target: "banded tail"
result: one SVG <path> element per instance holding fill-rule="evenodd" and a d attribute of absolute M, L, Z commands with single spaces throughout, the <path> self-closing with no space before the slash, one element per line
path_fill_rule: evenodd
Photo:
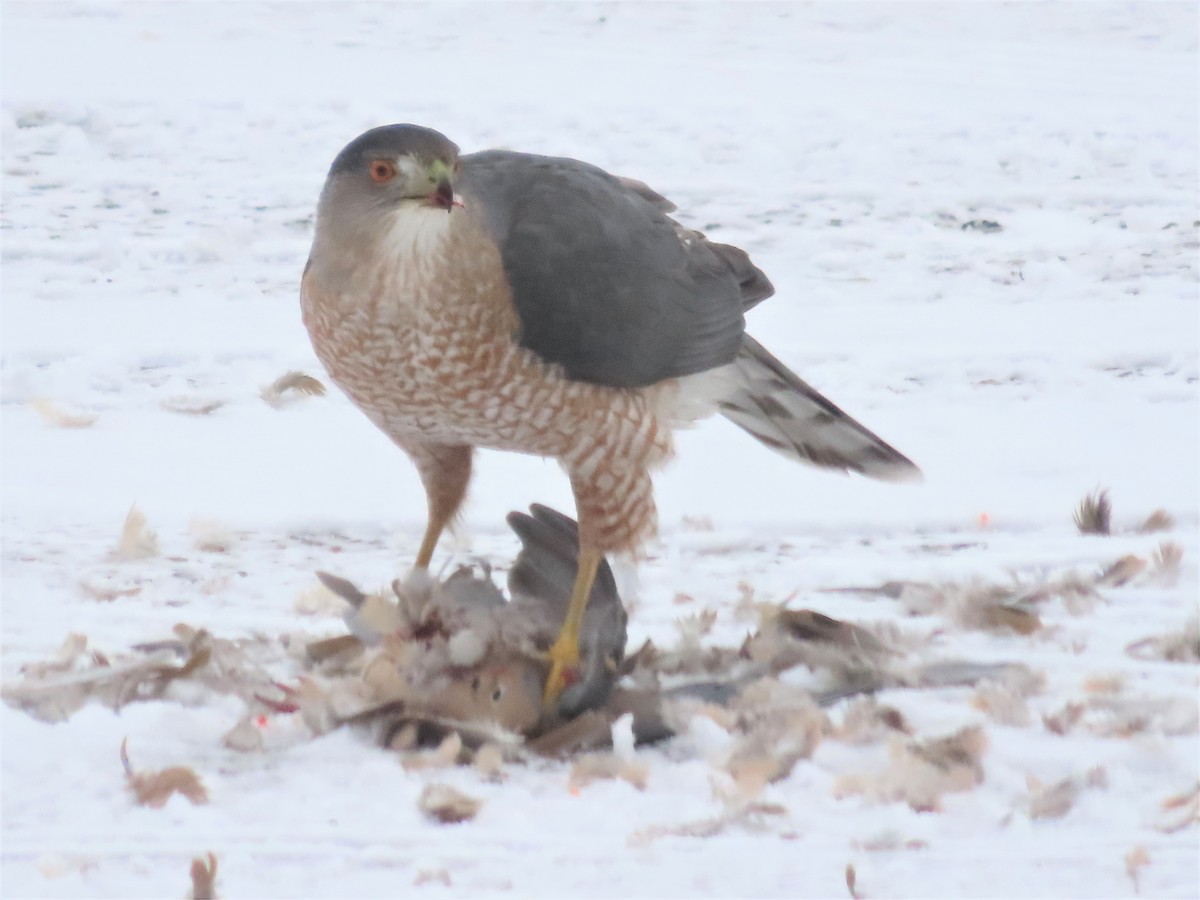
<path fill-rule="evenodd" d="M 731 367 L 735 388 L 720 403 L 719 410 L 727 418 L 770 448 L 790 458 L 816 466 L 861 474 L 873 478 L 892 481 L 919 481 L 922 477 L 919 468 L 906 457 L 847 414 L 800 378 L 749 335 L 744 335 L 742 346 Z"/>

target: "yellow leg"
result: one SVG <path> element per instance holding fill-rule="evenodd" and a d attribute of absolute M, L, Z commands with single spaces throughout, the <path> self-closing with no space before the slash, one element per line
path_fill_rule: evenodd
<path fill-rule="evenodd" d="M 415 561 L 415 567 L 420 570 L 428 570 L 430 563 L 444 525 L 436 522 L 432 518 L 428 524 Z"/>
<path fill-rule="evenodd" d="M 543 697 L 543 707 L 548 711 L 552 711 L 559 697 L 569 682 L 570 674 L 580 661 L 579 641 L 581 625 L 598 567 L 604 556 L 599 550 L 591 548 L 581 548 L 578 560 L 578 569 L 564 623 L 555 642 L 549 650 L 551 669 L 546 681 Z"/>
<path fill-rule="evenodd" d="M 415 569 L 427 570 L 441 534 L 462 504 L 470 477 L 472 448 L 466 445 L 415 444 L 403 446 L 415 462 L 427 495 L 429 517 L 427 527 L 415 561 Z"/>

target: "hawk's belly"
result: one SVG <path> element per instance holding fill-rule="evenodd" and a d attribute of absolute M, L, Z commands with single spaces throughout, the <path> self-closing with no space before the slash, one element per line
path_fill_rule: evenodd
<path fill-rule="evenodd" d="M 306 303 L 304 317 L 317 354 L 335 383 L 390 437 L 402 444 L 408 441 L 466 444 L 551 456 L 565 456 L 586 436 L 603 439 L 605 419 L 614 406 L 640 405 L 622 392 L 566 380 L 561 373 L 469 315 L 379 317 L 370 307 L 337 307 Z"/>

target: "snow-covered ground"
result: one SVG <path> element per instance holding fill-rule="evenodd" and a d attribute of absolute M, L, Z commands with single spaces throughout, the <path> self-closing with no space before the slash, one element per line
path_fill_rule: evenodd
<path fill-rule="evenodd" d="M 754 624 L 737 615 L 743 592 L 862 623 L 890 623 L 938 656 L 1024 663 L 1045 676 L 1025 724 L 1003 724 L 972 689 L 883 692 L 921 739 L 985 726 L 984 781 L 928 812 L 843 790 L 846 774 L 886 770 L 887 742 L 857 746 L 831 735 L 759 799 L 775 811 L 704 837 L 655 833 L 729 812 L 729 786 L 712 722 L 640 757 L 650 771 L 644 791 L 618 779 L 568 791 L 569 763 L 509 766 L 497 784 L 468 769 L 412 772 L 349 730 L 247 756 L 220 745 L 241 704 L 186 696 L 112 711 L 91 705 L 57 726 L 2 706 L 2 896 L 179 896 L 192 858 L 214 852 L 220 892 L 237 896 L 769 896 L 845 896 L 848 863 L 864 896 L 1198 896 L 1197 825 L 1170 831 L 1162 801 L 1197 787 L 1196 663 L 1146 660 L 1125 648 L 1142 637 L 1177 633 L 1196 615 L 1200 545 L 1200 300 L 1198 296 L 1200 99 L 1196 4 L 481 5 L 5 4 L 2 13 L 3 659 L 6 683 L 77 631 L 107 654 L 165 636 L 180 621 L 226 636 L 339 631 L 336 617 L 296 611 L 318 568 L 380 585 L 411 564 L 425 501 L 409 463 L 339 394 L 270 407 L 259 390 L 290 369 L 324 378 L 300 322 L 297 295 L 317 194 L 332 156 L 362 129 L 394 120 L 431 124 L 468 150 L 497 146 L 575 156 L 647 182 L 679 204 L 682 220 L 749 251 L 779 292 L 750 316 L 750 331 L 813 384 L 923 466 L 925 484 L 899 487 L 827 475 L 777 458 L 725 422 L 711 421 L 679 437 L 679 458 L 656 479 L 664 535 L 643 568 L 630 639 L 672 643 L 679 615 L 714 609 L 713 644 L 736 644 Z M 1032 636 L 968 630 L 942 613 L 913 616 L 901 602 L 822 590 L 890 581 L 1036 580 L 1094 572 L 1127 553 L 1149 559 L 1164 539 L 1184 548 L 1179 579 L 1140 577 L 1083 608 L 1052 600 Z M 465 519 L 471 550 L 504 568 L 516 549 L 502 515 L 537 500 L 570 512 L 567 482 L 553 463 L 484 453 Z M 138 767 L 192 766 L 210 790 L 207 806 L 174 797 L 163 810 L 135 806 L 117 758 L 123 737 Z M 429 781 L 447 781 L 486 802 L 475 821 L 451 827 L 422 819 L 415 800 Z M 159 536 L 159 554 L 137 562 L 110 559 L 123 518 L 135 502 Z M 1100 695 L 1160 712 L 1122 730 L 1097 707 L 1063 735 L 1045 723 Z M 1098 485 L 1111 489 L 1116 535 L 1080 537 L 1070 518 L 1077 501 Z M 1061 818 L 1031 815 L 1037 787 L 1075 776 L 1088 784 Z M 1135 525 L 1159 507 L 1176 521 L 1168 534 L 1137 534 Z M 195 519 L 226 533 L 225 553 L 200 550 Z M 835 733 L 847 705 L 828 711 Z"/>

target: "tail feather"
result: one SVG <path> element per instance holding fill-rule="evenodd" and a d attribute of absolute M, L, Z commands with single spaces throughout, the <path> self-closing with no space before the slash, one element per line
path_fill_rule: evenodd
<path fill-rule="evenodd" d="M 853 472 L 877 479 L 896 481 L 919 481 L 922 477 L 919 468 L 906 457 L 848 415 L 791 371 L 749 335 L 744 335 L 742 347 L 732 366 L 735 389 L 719 404 L 722 414 L 768 447 L 796 460 L 821 467 Z"/>

